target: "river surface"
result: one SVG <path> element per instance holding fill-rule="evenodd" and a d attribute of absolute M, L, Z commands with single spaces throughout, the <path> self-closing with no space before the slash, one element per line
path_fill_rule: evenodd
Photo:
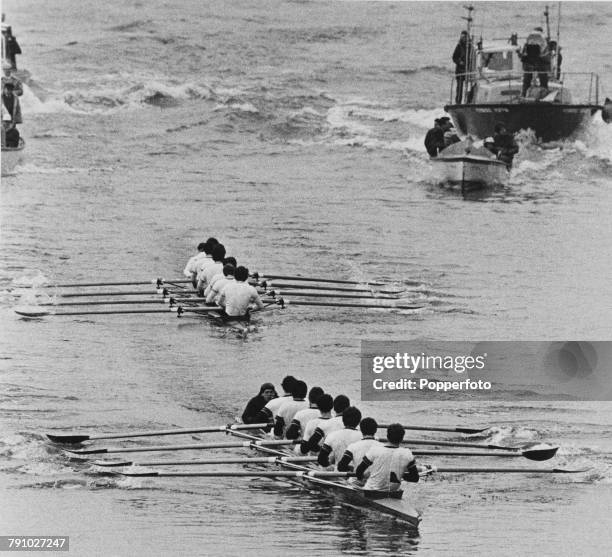
<path fill-rule="evenodd" d="M 479 340 L 610 340 L 612 299 L 612 130 L 597 117 L 573 139 L 541 147 L 524 135 L 509 186 L 465 197 L 434 184 L 422 138 L 448 99 L 453 71 L 450 57 L 463 23 L 463 4 L 436 2 L 165 1 L 129 2 L 5 0 L 2 6 L 24 52 L 17 61 L 29 74 L 22 102 L 28 156 L 15 175 L 2 179 L 0 277 L 2 326 L 0 372 L 0 535 L 69 535 L 71 556 L 244 555 L 364 555 L 481 556 L 496 555 L 597 556 L 609 553 L 612 506 L 612 404 L 605 402 L 412 402 L 384 404 L 360 401 L 360 341 L 398 339 Z M 561 448 L 550 466 L 591 469 L 579 475 L 440 474 L 409 488 L 409 496 L 424 516 L 418 534 L 390 518 L 343 505 L 337 500 L 268 480 L 185 478 L 122 480 L 97 474 L 44 441 L 44 432 L 78 429 L 90 432 L 230 423 L 265 380 L 278 384 L 288 372 L 333 394 L 346 393 L 364 412 L 381 420 L 433 425 L 492 424 L 492 429 L 476 439 L 513 445 L 544 441 Z M 18 318 L 11 309 L 32 293 L 15 288 L 21 284 L 130 281 L 178 276 L 198 242 L 215 235 L 252 272 L 375 280 L 407 288 L 406 299 L 428 307 L 418 312 L 292 307 L 263 314 L 246 340 L 201 320 L 165 314 L 54 316 L 33 320 Z M 562 3 L 564 70 L 599 72 L 608 96 L 612 96 L 612 3 Z M 499 38 L 542 24 L 543 3 L 478 3 L 475 12 L 477 33 Z M 504 466 L 505 460 L 442 458 L 436 464 Z"/>

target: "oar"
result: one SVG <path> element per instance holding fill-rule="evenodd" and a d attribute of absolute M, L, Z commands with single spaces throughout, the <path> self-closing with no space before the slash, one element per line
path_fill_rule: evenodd
<path fill-rule="evenodd" d="M 295 296 L 299 297 L 328 298 L 341 298 L 364 299 L 396 300 L 399 298 L 395 295 L 379 295 L 378 293 L 362 294 L 347 294 L 331 292 L 321 293 L 298 291 L 293 291 L 291 290 L 285 293 L 288 296 L 294 297 Z M 271 290 L 266 293 L 267 295 L 276 296 L 280 296 L 283 294 L 278 290 Z"/>
<path fill-rule="evenodd" d="M 466 448 L 474 448 L 486 450 L 520 451 L 527 449 L 539 449 L 546 450 L 554 448 L 543 444 L 535 445 L 530 445 L 526 447 L 512 447 L 489 444 L 483 444 L 463 442 L 441 441 L 434 441 L 419 439 L 404 439 L 401 443 L 411 445 L 417 445 L 440 446 Z"/>
<path fill-rule="evenodd" d="M 403 429 L 414 430 L 430 431 L 449 432 L 453 433 L 474 434 L 478 434 L 490 429 L 490 426 L 483 428 L 478 429 L 462 427 L 445 427 L 423 426 L 407 425 L 403 425 Z M 378 424 L 378 428 L 388 428 L 390 424 Z"/>
<path fill-rule="evenodd" d="M 298 456 L 294 457 L 239 457 L 208 459 L 144 461 L 110 460 L 98 460 L 93 462 L 96 466 L 107 467 L 136 466 L 167 466 L 230 464 L 242 464 L 246 465 L 253 464 L 285 462 L 296 463 L 312 462 L 317 461 L 317 456 Z M 525 451 L 512 453 L 508 452 L 500 452 L 460 451 L 416 450 L 412 451 L 413 456 L 437 456 L 470 457 L 523 458 L 536 461 L 543 461 L 552 458 L 558 449 L 553 448 L 549 450 Z"/>
<path fill-rule="evenodd" d="M 261 441 L 225 442 L 202 444 L 172 445 L 154 446 L 122 447 L 100 448 L 70 449 L 65 449 L 65 452 L 78 455 L 137 452 L 175 451 L 180 450 L 201 450 L 223 448 L 237 448 L 259 446 L 283 446 L 294 445 L 300 441 L 294 440 L 263 440 Z"/>
<path fill-rule="evenodd" d="M 106 305 L 127 305 L 150 304 L 166 304 L 165 300 L 160 298 L 161 299 L 139 300 L 117 300 L 91 301 L 69 302 L 43 303 L 38 306 L 44 307 L 53 306 L 57 307 L 66 306 L 83 306 Z"/>
<path fill-rule="evenodd" d="M 32 307 L 24 308 L 14 308 L 15 313 L 22 316 L 28 317 L 59 316 L 93 315 L 126 314 L 157 313 L 168 313 L 168 308 L 160 309 L 139 309 L 119 310 L 86 311 L 68 312 L 57 312 L 50 310 L 41 309 L 40 307 Z"/>
<path fill-rule="evenodd" d="M 141 281 L 128 281 L 110 282 L 88 283 L 77 283 L 55 284 L 51 284 L 45 286 L 60 288 L 83 287 L 91 287 L 114 286 L 126 286 L 147 285 L 156 284 L 157 279 L 153 280 Z"/>
<path fill-rule="evenodd" d="M 184 279 L 168 280 L 161 278 L 156 278 L 158 279 L 139 281 L 122 281 L 114 282 L 82 283 L 51 284 L 45 286 L 60 288 L 85 287 L 121 286 L 128 286 L 147 285 L 156 284 L 160 286 L 163 284 L 176 284 L 191 283 L 191 279 Z"/>
<path fill-rule="evenodd" d="M 347 293 L 347 292 L 368 293 L 372 294 L 372 290 L 367 288 L 350 288 L 327 286 L 313 286 L 301 284 L 294 284 L 289 283 L 285 284 L 275 284 L 278 288 L 287 289 L 317 290 L 320 291 L 333 291 Z M 272 288 L 273 282 L 265 281 L 255 285 L 264 288 Z M 403 292 L 406 290 L 385 290 L 384 293 L 393 294 L 398 294 Z"/>
<path fill-rule="evenodd" d="M 263 280 L 269 279 L 282 280 L 294 280 L 308 282 L 314 282 L 340 284 L 364 285 L 379 286 L 385 286 L 385 284 L 377 282 L 361 281 L 355 281 L 335 279 L 318 278 L 298 276 L 289 276 L 265 274 L 260 274 L 256 272 L 250 275 L 253 278 Z"/>
<path fill-rule="evenodd" d="M 284 470 L 272 471 L 245 471 L 220 470 L 216 471 L 192 472 L 158 471 L 124 471 L 115 473 L 123 476 L 138 477 L 241 477 L 264 478 L 300 478 L 304 477 L 321 478 L 346 478 L 355 476 L 354 472 L 342 472 L 317 470 L 297 471 L 288 471 Z"/>
<path fill-rule="evenodd" d="M 263 423 L 255 424 L 240 424 L 202 427 L 196 428 L 185 428 L 162 430 L 151 430 L 93 434 L 77 434 L 73 433 L 63 434 L 46 434 L 47 438 L 55 443 L 73 444 L 96 440 L 158 436 L 200 433 L 226 432 L 232 430 L 250 430 L 264 428 L 271 424 Z"/>
<path fill-rule="evenodd" d="M 115 291 L 93 292 L 83 292 L 73 293 L 75 292 L 61 294 L 56 297 L 63 298 L 90 297 L 97 297 L 120 296 L 138 296 L 143 295 L 150 296 L 154 293 L 146 289 L 145 291 Z"/>
<path fill-rule="evenodd" d="M 315 306 L 347 308 L 362 308 L 367 309 L 371 308 L 380 309 L 396 309 L 400 310 L 402 309 L 411 310 L 423 308 L 425 306 L 419 305 L 389 305 L 369 304 L 347 303 L 343 303 L 327 302 L 286 300 L 280 299 L 279 303 L 286 305 L 303 306 Z"/>
<path fill-rule="evenodd" d="M 588 471 L 588 468 L 580 469 L 574 469 L 554 468 L 550 469 L 534 468 L 504 468 L 490 467 L 484 468 L 462 467 L 441 467 L 431 466 L 431 472 L 438 473 L 545 473 L 543 474 L 552 473 L 583 473 Z M 429 474 L 429 470 L 424 474 Z"/>
<path fill-rule="evenodd" d="M 200 465 L 231 464 L 242 464 L 246 465 L 253 464 L 280 463 L 278 462 L 300 463 L 317 462 L 317 456 L 296 456 L 294 457 L 239 457 L 192 460 L 183 460 L 137 461 L 139 462 L 128 461 L 96 460 L 91 463 L 97 466 L 106 467 L 139 466 L 167 466 Z"/>

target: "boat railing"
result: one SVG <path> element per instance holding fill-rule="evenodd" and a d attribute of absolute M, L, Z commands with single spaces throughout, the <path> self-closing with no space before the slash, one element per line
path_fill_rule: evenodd
<path fill-rule="evenodd" d="M 568 94 L 560 94 L 547 101 L 568 104 L 585 104 L 599 106 L 600 98 L 600 83 L 599 74 L 592 72 L 556 72 L 535 72 L 504 72 L 499 75 L 472 72 L 454 75 L 451 81 L 450 94 L 450 104 L 490 104 L 546 101 L 549 94 L 557 90 L 567 91 L 571 96 L 571 101 L 567 101 Z M 528 73 L 532 73 L 532 84 L 538 83 L 538 74 L 547 73 L 549 80 L 548 91 L 538 91 L 538 96 L 535 98 L 528 93 L 524 98 L 522 94 L 523 77 Z M 481 101 L 478 88 L 485 84 L 495 83 L 500 85 L 500 95 L 503 99 Z M 456 93 L 459 79 L 463 79 L 461 99 L 457 99 Z"/>

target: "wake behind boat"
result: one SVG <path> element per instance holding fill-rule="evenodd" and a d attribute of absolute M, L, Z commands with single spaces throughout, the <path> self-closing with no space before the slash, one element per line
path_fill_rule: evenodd
<path fill-rule="evenodd" d="M 607 98 L 602 102 L 601 86 L 599 76 L 591 72 L 565 72 L 561 70 L 562 60 L 558 26 L 556 40 L 551 37 L 548 6 L 544 12 L 546 23 L 546 38 L 541 27 L 535 27 L 521 50 L 517 34 L 513 34 L 506 43 L 494 42 L 483 43 L 482 36 L 476 44 L 472 31 L 472 6 L 468 6 L 467 30 L 461 34 L 466 37 L 458 46 L 459 51 L 463 50 L 463 58 L 457 57 L 457 72 L 452 84 L 450 102 L 444 108 L 451 116 L 459 132 L 483 138 L 491 134 L 496 123 L 503 123 L 510 133 L 531 129 L 540 140 L 546 142 L 566 138 L 585 125 L 598 110 L 605 122 L 612 120 L 612 101 Z M 560 8 L 557 25 L 560 24 Z"/>
<path fill-rule="evenodd" d="M 490 151 L 483 147 L 475 147 L 471 138 L 448 146 L 440 152 L 438 156 L 430 158 L 435 178 L 441 183 L 460 186 L 463 191 L 490 186 L 503 185 L 507 182 L 510 172 L 506 163 L 497 159 Z"/>

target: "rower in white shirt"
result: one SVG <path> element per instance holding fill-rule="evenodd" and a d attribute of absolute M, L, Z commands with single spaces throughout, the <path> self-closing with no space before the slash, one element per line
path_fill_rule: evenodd
<path fill-rule="evenodd" d="M 235 272 L 235 281 L 227 284 L 223 290 L 219 298 L 218 303 L 225 311 L 226 316 L 235 319 L 247 321 L 250 319 L 249 309 L 253 306 L 258 309 L 262 309 L 265 307 L 259 296 L 257 290 L 246 282 L 250 273 L 246 267 L 238 266 Z"/>
<path fill-rule="evenodd" d="M 303 434 L 308 423 L 320 415 L 317 404 L 318 398 L 325 393 L 321 387 L 316 386 L 311 388 L 308 395 L 309 407 L 298 411 L 293 418 L 285 433 L 285 437 L 288 439 L 299 439 Z"/>
<path fill-rule="evenodd" d="M 253 419 L 253 423 L 266 423 L 273 424 L 276 416 L 281 405 L 292 398 L 292 391 L 297 380 L 293 376 L 289 375 L 282 379 L 281 386 L 284 394 L 269 401 L 265 405 L 257 414 Z M 271 430 L 271 425 L 270 427 L 267 431 Z"/>
<path fill-rule="evenodd" d="M 330 432 L 344 428 L 343 425 L 336 417 L 332 417 L 332 410 L 334 406 L 334 400 L 330 394 L 324 394 L 317 400 L 317 405 L 321 416 L 310 421 L 306 426 L 302 442 L 296 448 L 296 452 L 304 455 L 310 452 L 318 452 L 320 448 L 320 443 Z"/>
<path fill-rule="evenodd" d="M 413 455 L 410 449 L 399 447 L 404 437 L 405 431 L 401 424 L 391 424 L 387 429 L 387 443 L 373 446 L 369 449 L 356 470 L 356 479 L 363 480 L 365 471 L 369 469 L 370 475 L 364 486 L 365 490 L 396 491 L 400 489 L 401 481 L 414 482 L 419 482 L 419 472 Z"/>
<path fill-rule="evenodd" d="M 379 441 L 375 438 L 378 426 L 376 421 L 370 417 L 366 417 L 361 420 L 359 427 L 362 435 L 361 439 L 347 446 L 341 458 L 337 463 L 337 470 L 343 472 L 353 471 L 355 467 L 362 462 L 363 458 L 370 449 L 374 446 L 380 445 Z M 350 477 L 349 483 L 363 488 L 365 481 L 361 481 L 354 477 Z M 366 470 L 366 475 L 369 476 Z"/>
<path fill-rule="evenodd" d="M 204 294 L 206 298 L 206 304 L 216 304 L 217 301 L 223 289 L 229 282 L 234 280 L 234 275 L 236 266 L 236 259 L 232 257 L 226 257 L 223 261 L 223 269 L 222 273 L 215 275 L 204 291 Z"/>
<path fill-rule="evenodd" d="M 197 288 L 199 297 L 204 297 L 204 291 L 207 285 L 216 274 L 222 273 L 223 267 L 223 263 L 226 253 L 225 247 L 221 244 L 218 244 L 212 249 L 211 256 L 212 261 L 207 261 L 202 265 L 200 266 L 200 270 L 197 276 L 198 280 Z"/>
<path fill-rule="evenodd" d="M 361 420 L 361 412 L 355 407 L 350 407 L 343 411 L 342 418 L 344 428 L 329 433 L 325 438 L 317 459 L 320 466 L 327 467 L 338 462 L 344 454 L 347 447 L 351 444 L 361 439 L 361 432 L 356 429 Z"/>
<path fill-rule="evenodd" d="M 214 238 L 210 238 L 205 242 L 198 244 L 197 248 L 198 252 L 190 258 L 185 267 L 183 273 L 187 278 L 191 279 L 193 287 L 197 288 L 197 276 L 200 265 L 207 259 L 210 259 L 211 248 L 219 242 Z"/>
<path fill-rule="evenodd" d="M 274 430 L 274 436 L 280 439 L 283 438 L 288 425 L 290 424 L 295 414 L 300 410 L 307 408 L 308 404 L 306 397 L 308 391 L 306 383 L 298 379 L 294 384 L 292 392 L 292 398 L 284 402 L 279 408 L 275 418 Z"/>

